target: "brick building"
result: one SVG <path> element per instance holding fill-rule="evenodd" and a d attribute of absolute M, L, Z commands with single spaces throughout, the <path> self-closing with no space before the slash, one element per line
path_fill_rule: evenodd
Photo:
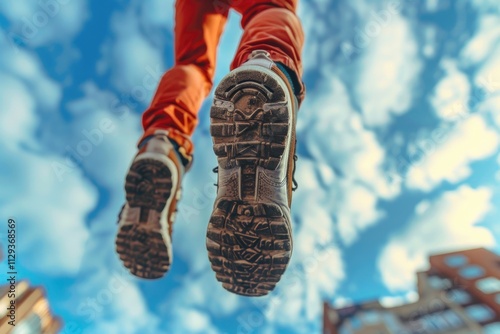
<path fill-rule="evenodd" d="M 431 256 L 429 270 L 417 273 L 417 289 L 419 297 L 416 302 L 389 308 L 384 307 L 377 301 L 369 302 L 342 308 L 336 309 L 327 303 L 324 303 L 323 334 L 424 334 L 431 333 L 454 334 L 500 334 L 500 256 L 482 248 L 468 250 Z"/>
<path fill-rule="evenodd" d="M 55 334 L 59 332 L 62 326 L 62 321 L 51 313 L 50 307 L 47 299 L 45 295 L 45 290 L 41 287 L 31 287 L 27 281 L 17 281 L 14 285 L 9 284 L 0 286 L 0 334 Z M 9 317 L 14 311 L 9 309 L 12 300 L 15 300 L 15 327 L 8 323 L 14 319 Z M 0 246 L 0 264 L 3 255 Z"/>

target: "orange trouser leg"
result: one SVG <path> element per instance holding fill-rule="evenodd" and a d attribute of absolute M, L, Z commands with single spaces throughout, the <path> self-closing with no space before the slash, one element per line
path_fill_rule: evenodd
<path fill-rule="evenodd" d="M 193 132 L 197 122 L 197 114 L 205 97 L 209 94 L 212 87 L 216 61 L 216 50 L 227 19 L 229 7 L 216 7 L 214 1 L 200 0 L 177 0 L 176 4 L 175 27 L 175 65 L 162 78 L 156 93 L 150 106 L 143 115 L 142 122 L 145 133 L 140 141 L 160 129 L 170 131 L 173 139 L 185 148 L 188 153 L 192 152 L 192 145 L 189 137 Z"/>
<path fill-rule="evenodd" d="M 291 69 L 296 76 L 294 79 L 300 84 L 299 103 L 303 100 L 305 92 L 305 88 L 301 81 L 302 73 L 302 68 L 301 55 L 304 42 L 304 35 L 300 21 L 296 14 L 297 0 L 232 0 L 232 7 L 242 14 L 242 27 L 244 31 L 239 47 L 231 67 L 232 70 L 244 63 L 253 50 L 264 50 L 270 53 L 271 57 L 275 62 L 279 62 Z"/>
<path fill-rule="evenodd" d="M 242 25 L 244 32 L 236 55 L 230 69 L 238 67 L 247 60 L 252 51 L 260 49 L 268 51 L 274 61 L 280 62 L 291 69 L 300 85 L 301 91 L 298 97 L 300 102 L 304 95 L 304 88 L 300 79 L 302 75 L 301 54 L 304 41 L 304 36 L 300 22 L 295 13 L 298 0 L 177 0 L 176 7 L 175 50 L 175 66 L 164 74 L 150 107 L 143 115 L 143 127 L 145 132 L 141 140 L 159 129 L 170 130 L 174 140 L 186 148 L 188 153 L 192 151 L 192 145 L 189 139 L 197 123 L 197 114 L 204 99 L 209 93 L 213 84 L 216 60 L 216 50 L 227 19 L 229 4 L 242 14 Z"/>

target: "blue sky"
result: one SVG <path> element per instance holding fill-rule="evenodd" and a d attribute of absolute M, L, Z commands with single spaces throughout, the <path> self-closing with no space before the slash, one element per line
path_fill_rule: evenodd
<path fill-rule="evenodd" d="M 173 0 L 121 0 L 100 2 L 80 0 L 3 0 L 0 4 L 0 206 L 1 218 L 15 217 L 18 223 L 19 277 L 46 287 L 53 309 L 66 320 L 65 333 L 319 333 L 323 299 L 338 305 L 380 297 L 388 305 L 415 298 L 415 271 L 426 269 L 428 254 L 480 246 L 500 252 L 500 171 L 500 6 L 497 0 L 400 0 L 331 0 L 301 1 L 299 12 L 306 34 L 304 65 L 308 94 L 300 112 L 298 127 L 298 190 L 293 198 L 294 253 L 290 267 L 276 291 L 266 298 L 250 299 L 230 294 L 220 287 L 209 267 L 205 246 L 205 231 L 215 194 L 213 168 L 216 164 L 208 131 L 210 98 L 204 103 L 195 137 L 195 165 L 184 181 L 184 192 L 173 236 L 175 260 L 171 271 L 166 278 L 152 282 L 135 279 L 123 270 L 114 249 L 116 217 L 124 199 L 123 180 L 141 133 L 140 114 L 147 106 L 161 73 L 172 65 Z M 227 72 L 241 33 L 238 14 L 232 13 L 220 46 L 216 82 Z M 86 136 L 100 132 L 89 146 Z"/>

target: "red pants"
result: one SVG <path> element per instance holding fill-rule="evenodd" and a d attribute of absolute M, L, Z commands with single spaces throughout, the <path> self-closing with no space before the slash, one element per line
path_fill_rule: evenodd
<path fill-rule="evenodd" d="M 295 73 L 299 82 L 302 75 L 301 54 L 304 41 L 304 36 L 300 22 L 295 13 L 298 0 L 177 0 L 175 20 L 175 66 L 165 73 L 161 80 L 157 91 L 150 106 L 145 112 L 142 119 L 144 134 L 141 139 L 151 135 L 158 129 L 169 130 L 173 139 L 191 153 L 193 149 L 190 137 L 197 123 L 197 115 L 203 101 L 212 89 L 215 70 L 217 47 L 227 19 L 229 9 L 232 8 L 242 14 L 241 24 L 244 32 L 234 59 L 231 65 L 231 70 L 244 63 L 253 50 L 264 50 L 270 53 L 272 59 L 285 65 Z M 301 101 L 304 95 L 304 88 L 301 84 L 301 92 L 298 97 Z"/>

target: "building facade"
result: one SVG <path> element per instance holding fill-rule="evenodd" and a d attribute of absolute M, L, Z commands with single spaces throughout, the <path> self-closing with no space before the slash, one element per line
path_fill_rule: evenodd
<path fill-rule="evenodd" d="M 468 250 L 431 256 L 429 270 L 417 273 L 417 289 L 419 297 L 416 302 L 389 308 L 384 307 L 377 301 L 337 309 L 326 303 L 324 305 L 323 334 L 425 334 L 429 333 L 456 334 L 500 334 L 500 256 L 482 248 Z"/>
<path fill-rule="evenodd" d="M 62 326 L 62 322 L 60 318 L 53 315 L 50 309 L 48 301 L 46 297 L 45 290 L 41 287 L 31 287 L 26 280 L 17 281 L 15 277 L 6 285 L 0 286 L 0 334 L 58 334 Z M 4 255 L 0 246 L 0 263 Z"/>
<path fill-rule="evenodd" d="M 61 327 L 61 321 L 51 313 L 49 304 L 46 298 L 44 289 L 40 287 L 30 287 L 27 281 L 20 281 L 15 286 L 15 298 L 11 298 L 9 291 L 12 291 L 10 285 L 0 287 L 0 333 L 19 334 L 53 334 L 58 333 Z M 15 300 L 15 311 L 11 312 L 9 308 L 12 300 Z M 14 317 L 9 317 L 14 313 Z M 8 323 L 14 321 L 13 323 Z"/>

